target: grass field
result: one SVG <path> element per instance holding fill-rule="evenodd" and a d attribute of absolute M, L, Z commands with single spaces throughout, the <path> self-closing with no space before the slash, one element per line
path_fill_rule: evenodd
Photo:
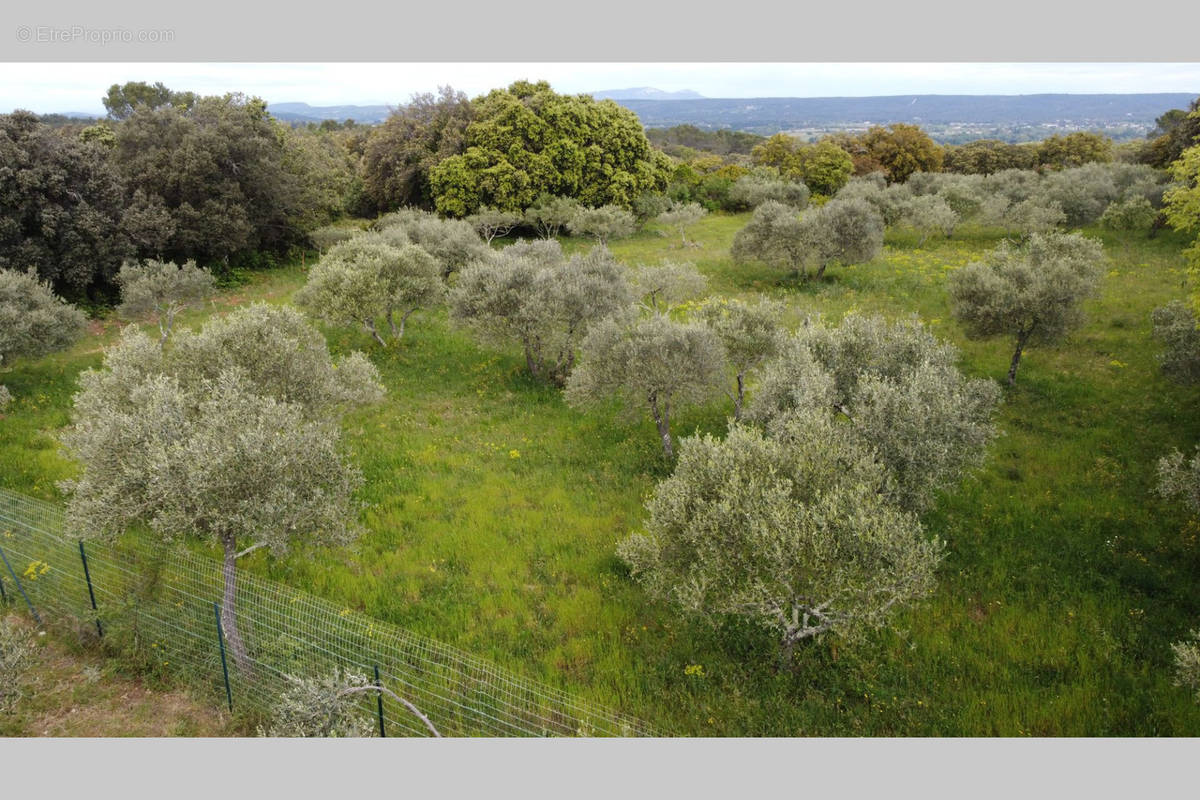
<path fill-rule="evenodd" d="M 1186 292 L 1182 237 L 1088 232 L 1104 239 L 1111 262 L 1085 328 L 1060 347 L 1027 349 L 1016 388 L 1006 392 L 999 419 L 1002 431 L 983 469 L 926 515 L 929 530 L 949 542 L 937 592 L 929 601 L 897 618 L 897 627 L 853 648 L 828 641 L 800 649 L 794 669 L 780 671 L 771 637 L 737 623 L 712 630 L 649 602 L 614 555 L 614 544 L 639 525 L 647 493 L 669 470 L 649 419 L 634 422 L 568 409 L 557 391 L 526 378 L 518 348 L 485 348 L 449 324 L 444 311 L 414 316 L 400 346 L 383 349 L 358 330 L 326 328 L 334 350 L 363 349 L 379 367 L 389 392 L 384 402 L 346 418 L 347 445 L 365 474 L 366 536 L 349 549 L 298 553 L 279 563 L 258 552 L 244 566 L 490 658 L 508 667 L 650 721 L 667 732 L 691 735 L 1200 735 L 1200 710 L 1187 691 L 1173 686 L 1170 644 L 1200 624 L 1200 548 L 1183 511 L 1153 496 L 1155 461 L 1172 447 L 1189 450 L 1200 440 L 1199 389 L 1174 386 L 1158 374 L 1149 312 Z M 713 215 L 692 232 L 703 247 L 684 250 L 652 230 L 612 245 L 626 264 L 691 259 L 710 277 L 710 291 L 737 297 L 763 293 L 788 301 L 793 326 L 810 313 L 835 321 L 849 311 L 920 315 L 937 334 L 959 345 L 965 373 L 1003 379 L 1011 352 L 1011 341 L 966 342 L 948 309 L 945 275 L 996 244 L 999 234 L 967 229 L 917 249 L 916 238 L 889 232 L 884 254 L 869 265 L 832 269 L 823 283 L 801 286 L 759 266 L 735 266 L 727 252 L 746 215 Z M 58 455 L 52 433 L 67 422 L 77 373 L 98 361 L 118 324 L 101 320 L 83 343 L 49 358 L 5 364 L 0 378 L 16 399 L 0 423 L 0 485 L 47 499 L 73 467 Z M 305 280 L 301 267 L 256 274 L 181 324 L 255 300 L 284 302 Z M 721 405 L 679 416 L 674 432 L 723 431 L 731 408 Z"/>

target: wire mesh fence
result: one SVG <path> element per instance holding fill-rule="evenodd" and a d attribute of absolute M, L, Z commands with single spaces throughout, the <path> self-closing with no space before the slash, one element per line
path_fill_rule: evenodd
<path fill-rule="evenodd" d="M 66 536 L 61 507 L 0 488 L 0 578 L 5 602 L 26 605 L 46 622 L 69 626 L 137 659 L 144 669 L 200 684 L 229 705 L 267 714 L 290 684 L 289 677 L 323 677 L 339 670 L 375 679 L 375 669 L 388 693 L 364 692 L 356 696 L 362 713 L 380 717 L 387 735 L 429 736 L 427 725 L 390 694 L 411 702 L 445 736 L 659 736 L 647 723 L 575 698 L 556 688 L 514 674 L 450 646 L 363 615 L 307 593 L 250 574 L 237 575 L 236 623 L 246 651 L 244 659 L 225 652 L 218 632 L 223 580 L 220 562 L 147 538 L 128 537 L 117 543 L 93 541 L 82 544 Z"/>

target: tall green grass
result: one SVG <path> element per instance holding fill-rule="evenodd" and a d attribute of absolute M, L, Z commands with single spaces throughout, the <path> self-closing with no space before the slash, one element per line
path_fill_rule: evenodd
<path fill-rule="evenodd" d="M 1101 296 L 1087 304 L 1089 323 L 1062 346 L 1027 349 L 1016 388 L 1006 392 L 999 419 L 1002 431 L 985 466 L 927 515 L 928 530 L 949 542 L 938 590 L 929 601 L 897 618 L 895 627 L 853 648 L 830 641 L 804 647 L 791 670 L 779 670 L 771 637 L 736 621 L 712 628 L 649 602 L 614 555 L 614 544 L 641 523 L 645 497 L 668 471 L 650 420 L 615 418 L 566 408 L 559 392 L 526 377 L 517 348 L 485 348 L 449 324 L 444 311 L 418 314 L 398 346 L 382 349 L 357 330 L 325 328 L 334 350 L 364 349 L 378 365 L 389 393 L 383 404 L 355 412 L 346 421 L 347 446 L 365 474 L 366 535 L 352 548 L 298 552 L 282 562 L 255 553 L 245 567 L 464 648 L 675 733 L 697 735 L 1198 735 L 1200 710 L 1187 691 L 1173 686 L 1169 644 L 1200 624 L 1196 530 L 1178 508 L 1153 496 L 1155 461 L 1173 446 L 1188 450 L 1200 441 L 1200 390 L 1172 385 L 1158 374 L 1149 316 L 1152 309 L 1186 293 L 1181 237 L 1085 231 L 1103 238 L 1111 260 Z M 919 317 L 961 349 L 964 372 L 1002 380 L 1012 349 L 1009 341 L 967 341 L 949 313 L 945 275 L 998 243 L 998 232 L 966 229 L 917 249 L 915 237 L 889 233 L 884 254 L 869 264 L 832 269 L 822 283 L 803 285 L 759 265 L 735 265 L 728 256 L 732 239 L 749 215 L 711 215 L 691 231 L 700 248 L 684 248 L 652 228 L 611 246 L 627 264 L 691 260 L 710 277 L 710 292 L 743 297 L 762 292 L 789 302 L 791 325 L 818 313 L 834 323 L 849 311 Z M 57 452 L 52 433 L 67 422 L 77 372 L 100 362 L 100 347 L 116 335 L 111 321 L 73 349 L 41 360 L 13 362 L 0 376 L 16 399 L 0 426 L 0 485 L 48 498 L 72 468 Z M 266 272 L 180 322 L 185 325 L 256 298 L 283 303 L 305 280 L 302 268 Z M 722 432 L 731 409 L 720 404 L 680 416 L 675 433 Z M 564 240 L 569 251 L 588 247 L 583 240 Z"/>

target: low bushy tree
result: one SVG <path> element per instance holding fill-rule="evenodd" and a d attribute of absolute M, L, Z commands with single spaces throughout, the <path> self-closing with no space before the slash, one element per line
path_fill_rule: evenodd
<path fill-rule="evenodd" d="M 707 286 L 707 277 L 701 273 L 691 263 L 681 263 L 665 262 L 658 265 L 641 265 L 634 271 L 632 283 L 642 302 L 654 311 L 666 311 L 686 301 L 692 300 L 702 295 Z"/>
<path fill-rule="evenodd" d="M 831 633 L 850 638 L 888 623 L 896 611 L 928 594 L 934 586 L 934 573 L 943 556 L 944 544 L 927 536 L 916 516 L 890 503 L 882 491 L 888 476 L 869 450 L 841 432 L 829 417 L 795 421 L 777 436 L 771 438 L 751 428 L 734 426 L 723 441 L 710 436 L 684 438 L 675 472 L 656 487 L 647 507 L 645 530 L 619 543 L 618 553 L 650 595 L 714 623 L 728 616 L 745 617 L 773 631 L 779 638 L 785 664 L 797 643 Z"/>
<path fill-rule="evenodd" d="M 689 242 L 687 235 L 687 229 L 698 223 L 707 213 L 705 209 L 697 203 L 672 203 L 671 207 L 657 216 L 655 221 L 676 229 L 679 233 L 682 246 L 696 246 L 694 242 Z"/>
<path fill-rule="evenodd" d="M 956 367 L 958 353 L 953 346 L 940 341 L 916 320 L 889 323 L 881 318 L 850 314 L 836 327 L 808 323 L 782 345 L 780 355 L 764 366 L 758 388 L 748 409 L 748 417 L 771 432 L 789 424 L 792 417 L 827 416 L 841 418 L 846 435 L 858 439 L 889 471 L 888 495 L 897 505 L 916 511 L 928 509 L 940 491 L 950 488 L 983 462 L 987 446 L 996 433 L 993 421 L 1000 390 L 992 380 L 966 379 Z"/>
<path fill-rule="evenodd" d="M 1158 358 L 1163 373 L 1175 381 L 1188 384 L 1200 382 L 1200 323 L 1191 307 L 1181 301 L 1176 300 L 1154 311 L 1152 315 L 1153 331 L 1155 337 L 1164 343 L 1166 349 Z"/>
<path fill-rule="evenodd" d="M 567 381 L 565 395 L 568 404 L 577 408 L 601 407 L 616 399 L 629 411 L 648 410 L 654 420 L 665 456 L 670 459 L 674 453 L 670 425 L 672 414 L 684 408 L 709 402 L 719 391 L 723 379 L 725 356 L 719 338 L 704 324 L 677 322 L 662 314 L 653 314 L 647 317 L 625 315 L 620 318 L 609 317 L 592 326 L 582 344 L 580 363 Z"/>
<path fill-rule="evenodd" d="M 489 246 L 495 238 L 505 236 L 524 221 L 523 214 L 513 211 L 506 211 L 489 207 L 484 207 L 475 213 L 467 217 L 466 221 L 471 224 Z"/>
<path fill-rule="evenodd" d="M 308 233 L 308 239 L 311 245 L 317 249 L 322 254 L 335 245 L 348 240 L 363 232 L 360 230 L 342 225 L 327 225 L 316 228 Z"/>
<path fill-rule="evenodd" d="M 1056 343 L 1082 324 L 1084 317 L 1081 305 L 1083 300 L 1097 294 L 1104 255 L 1100 243 L 1077 234 L 1032 234 L 1026 245 L 1016 247 L 1006 241 L 983 258 L 951 274 L 950 295 L 954 316 L 963 323 L 968 336 L 974 338 L 1008 335 L 1015 337 L 1015 349 L 1008 374 L 1008 385 L 1014 385 L 1019 364 L 1024 349 L 1029 342 Z"/>
<path fill-rule="evenodd" d="M 432 307 L 443 300 L 446 292 L 437 261 L 420 246 L 408 243 L 390 244 L 381 235 L 367 234 L 334 245 L 310 271 L 306 285 L 296 295 L 295 302 L 310 314 L 331 324 L 361 324 L 382 346 L 387 344 L 375 325 L 380 316 L 386 317 L 393 340 L 402 338 L 408 318 L 418 310 Z"/>
<path fill-rule="evenodd" d="M 753 305 L 739 299 L 717 298 L 701 304 L 696 311 L 696 317 L 714 331 L 723 344 L 727 362 L 734 375 L 734 390 L 727 392 L 735 405 L 734 421 L 741 420 L 748 376 L 779 353 L 784 340 L 781 322 L 786 306 L 782 303 L 763 298 Z"/>
<path fill-rule="evenodd" d="M 81 373 L 69 427 L 59 434 L 66 454 L 81 465 L 77 476 L 58 484 L 68 497 L 68 529 L 81 538 L 113 538 L 135 525 L 144 525 L 164 540 L 194 538 L 221 546 L 223 554 L 222 625 L 237 665 L 248 670 L 249 650 L 238 628 L 236 559 L 264 546 L 278 554 L 299 541 L 334 544 L 348 541 L 358 533 L 358 505 L 352 497 L 362 477 L 341 455 L 339 420 L 346 407 L 378 399 L 383 393 L 376 370 L 357 352 L 334 364 L 322 336 L 294 309 L 256 304 L 209 321 L 200 332 L 178 331 L 163 349 L 133 326 L 125 328 L 117 345 L 106 351 L 102 367 Z"/>
<path fill-rule="evenodd" d="M 117 276 L 117 282 L 121 288 L 121 302 L 119 313 L 128 318 L 155 314 L 160 331 L 160 346 L 164 346 L 171 332 L 175 316 L 182 310 L 207 298 L 214 289 L 215 281 L 211 272 L 196 265 L 195 261 L 190 260 L 181 265 L 154 260 L 141 263 L 125 262 Z"/>
<path fill-rule="evenodd" d="M 547 195 L 542 195 L 526 211 L 524 217 L 525 224 L 537 231 L 539 236 L 544 239 L 551 239 L 556 237 L 564 230 L 580 209 L 579 202 L 571 198 Z"/>
<path fill-rule="evenodd" d="M 464 270 L 450 295 L 451 317 L 485 339 L 501 342 L 518 341 L 522 347 L 530 375 L 561 384 L 574 367 L 578 345 L 592 324 L 631 305 L 633 296 L 623 269 L 605 248 L 597 247 L 587 254 L 565 258 L 557 241 L 543 240 L 535 242 L 519 242 L 503 249 L 488 261 L 475 263 Z"/>
<path fill-rule="evenodd" d="M 636 219 L 632 213 L 618 206 L 608 205 L 595 208 L 580 207 L 567 223 L 567 228 L 573 236 L 593 236 L 599 245 L 606 246 L 611 239 L 629 236 L 636 230 Z"/>
<path fill-rule="evenodd" d="M 1121 231 L 1149 231 L 1158 215 L 1150 201 L 1143 196 L 1135 195 L 1110 203 L 1099 219 L 1100 226 L 1110 230 Z"/>
<path fill-rule="evenodd" d="M 730 187 L 728 199 L 733 210 L 752 210 L 769 201 L 780 203 L 801 211 L 809 205 L 810 191 L 807 185 L 800 181 L 783 178 L 769 170 L 758 169 L 738 178 Z"/>
<path fill-rule="evenodd" d="M 437 261 L 443 278 L 448 279 L 469 264 L 490 258 L 493 251 L 480 237 L 473 226 L 465 220 L 443 219 L 432 213 L 411 208 L 407 208 L 381 216 L 372 226 L 385 240 L 394 245 L 410 243 L 420 246 Z"/>
<path fill-rule="evenodd" d="M 19 357 L 39 357 L 68 347 L 83 336 L 87 319 L 82 312 L 54 294 L 49 283 L 43 283 L 32 270 L 28 272 L 0 269 L 0 363 Z M 11 402 L 11 395 L 5 387 L 0 386 L 0 411 Z"/>
<path fill-rule="evenodd" d="M 878 256 L 883 247 L 884 225 L 882 217 L 870 203 L 864 200 L 836 198 L 824 205 L 810 210 L 801 217 L 802 238 L 805 244 L 803 259 L 818 265 L 814 277 L 821 280 L 829 264 L 836 263 L 843 266 L 866 262 Z"/>
<path fill-rule="evenodd" d="M 758 206 L 749 222 L 735 235 L 730 254 L 736 262 L 759 261 L 775 269 L 786 270 L 799 274 L 803 267 L 808 248 L 805 232 L 795 208 L 773 200 L 768 200 Z"/>
<path fill-rule="evenodd" d="M 922 247 L 931 235 L 939 233 L 947 237 L 951 236 L 960 218 L 943 198 L 937 195 L 923 195 L 914 198 L 907 204 L 901 217 L 901 225 L 915 230 L 919 235 L 918 247 Z"/>

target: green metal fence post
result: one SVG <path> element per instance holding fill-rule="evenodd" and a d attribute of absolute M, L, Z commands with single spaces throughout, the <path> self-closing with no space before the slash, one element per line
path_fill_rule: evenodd
<path fill-rule="evenodd" d="M 218 603 L 214 601 L 213 605 L 216 623 L 223 675 L 229 709 L 232 714 L 232 696 L 226 657 L 226 653 L 224 643 L 223 630 L 220 617 L 220 607 Z"/>
<path fill-rule="evenodd" d="M 33 605 L 25 591 L 20 581 L 8 560 L 2 548 L 0 548 L 0 557 L 13 579 L 20 593 L 24 599 L 31 613 L 39 627 L 44 627 L 42 620 Z"/>
<path fill-rule="evenodd" d="M 98 614 L 98 610 L 96 601 L 84 546 L 84 542 L 79 541 L 79 549 L 91 604 L 93 611 L 97 612 L 95 620 L 98 634 L 102 639 L 103 636 L 103 629 L 101 621 Z"/>
<path fill-rule="evenodd" d="M 386 737 L 384 718 L 382 685 L 379 668 L 376 663 L 374 666 L 375 684 L 379 690 L 377 693 L 377 704 L 379 727 L 381 739 Z"/>

